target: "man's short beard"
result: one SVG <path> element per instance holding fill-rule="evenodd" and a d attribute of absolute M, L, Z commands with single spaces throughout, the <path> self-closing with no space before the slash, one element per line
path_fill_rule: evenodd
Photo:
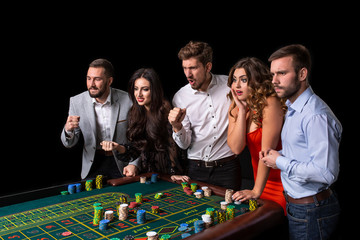
<path fill-rule="evenodd" d="M 94 98 L 98 98 L 102 97 L 105 92 L 106 89 L 105 88 L 103 89 L 99 89 L 99 92 L 96 94 L 91 94 L 90 89 L 91 91 L 91 88 L 88 90 L 90 97 Z"/>

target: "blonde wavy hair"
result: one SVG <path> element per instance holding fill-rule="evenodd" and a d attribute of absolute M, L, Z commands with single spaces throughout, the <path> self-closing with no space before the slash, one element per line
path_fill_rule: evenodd
<path fill-rule="evenodd" d="M 249 108 L 252 112 L 252 121 L 260 127 L 262 126 L 263 113 L 263 109 L 267 106 L 267 98 L 271 96 L 275 97 L 279 99 L 281 103 L 282 109 L 285 113 L 287 109 L 285 103 L 285 99 L 280 99 L 277 95 L 273 87 L 272 80 L 272 76 L 268 67 L 260 60 L 254 57 L 248 57 L 240 60 L 232 67 L 229 74 L 228 81 L 227 85 L 231 88 L 233 81 L 233 76 L 236 69 L 243 68 L 247 76 L 250 93 L 246 101 Z M 235 102 L 230 91 L 227 96 L 233 101 L 229 110 L 229 114 L 234 117 L 231 112 L 236 106 Z"/>

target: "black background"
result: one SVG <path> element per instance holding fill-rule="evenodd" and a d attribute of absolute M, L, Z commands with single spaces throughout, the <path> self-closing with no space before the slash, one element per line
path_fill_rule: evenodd
<path fill-rule="evenodd" d="M 2 121 L 2 132 L 1 183 L 0 195 L 24 191 L 80 179 L 81 163 L 81 145 L 69 150 L 63 147 L 59 137 L 67 117 L 70 97 L 86 90 L 86 73 L 90 62 L 97 58 L 107 58 L 112 62 L 116 70 L 113 87 L 126 90 L 128 80 L 134 71 L 142 67 L 153 67 L 159 74 L 163 84 L 167 98 L 171 100 L 174 93 L 181 87 L 187 83 L 177 56 L 178 50 L 191 40 L 207 41 L 213 48 L 214 56 L 212 73 L 228 75 L 230 69 L 239 58 L 250 56 L 257 57 L 266 62 L 271 53 L 285 45 L 295 43 L 305 44 L 312 54 L 313 70 L 310 80 L 313 89 L 332 109 L 343 125 L 344 130 L 340 150 L 341 173 L 335 185 L 345 213 L 350 208 L 345 202 L 349 195 L 347 186 L 354 188 L 351 169 L 355 170 L 354 149 L 349 138 L 358 129 L 350 122 L 353 118 L 352 112 L 355 106 L 354 83 L 359 74 L 352 64 L 357 60 L 356 50 L 354 14 L 338 15 L 345 10 L 335 6 L 330 9 L 323 8 L 313 9 L 291 8 L 287 10 L 263 6 L 261 12 L 257 6 L 246 7 L 229 5 L 207 9 L 190 5 L 168 6 L 141 5 L 113 6 L 101 3 L 85 8 L 65 5 L 43 6 L 24 6 L 21 12 L 16 11 L 8 19 L 2 33 L 3 42 L 2 87 L 3 104 Z M 36 9 L 27 12 L 27 7 Z"/>

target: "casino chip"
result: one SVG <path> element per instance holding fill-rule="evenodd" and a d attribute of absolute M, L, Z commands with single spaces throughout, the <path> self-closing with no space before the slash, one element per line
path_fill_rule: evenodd
<path fill-rule="evenodd" d="M 183 226 L 182 226 L 178 228 L 178 231 L 185 232 L 187 229 L 187 227 Z"/>
<path fill-rule="evenodd" d="M 71 232 L 67 231 L 60 234 L 63 236 L 69 236 L 73 233 Z"/>
<path fill-rule="evenodd" d="M 124 238 L 124 240 L 134 240 L 135 239 L 134 236 L 130 235 L 126 235 Z"/>

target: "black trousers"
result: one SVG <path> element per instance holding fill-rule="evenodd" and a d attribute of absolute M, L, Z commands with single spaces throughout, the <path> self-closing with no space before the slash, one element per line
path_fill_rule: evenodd
<path fill-rule="evenodd" d="M 98 175 L 102 175 L 106 178 L 109 179 L 113 179 L 122 177 L 122 175 L 119 170 L 115 161 L 114 156 L 107 156 L 99 154 L 95 154 L 94 162 L 91 167 L 90 171 L 87 177 L 88 178 L 94 178 Z"/>
<path fill-rule="evenodd" d="M 241 186 L 241 170 L 240 159 L 238 155 L 236 158 L 219 166 L 211 167 L 200 166 L 194 161 L 189 161 L 189 165 L 188 174 L 191 179 L 223 187 L 227 189 L 232 189 L 236 191 L 240 190 Z"/>

